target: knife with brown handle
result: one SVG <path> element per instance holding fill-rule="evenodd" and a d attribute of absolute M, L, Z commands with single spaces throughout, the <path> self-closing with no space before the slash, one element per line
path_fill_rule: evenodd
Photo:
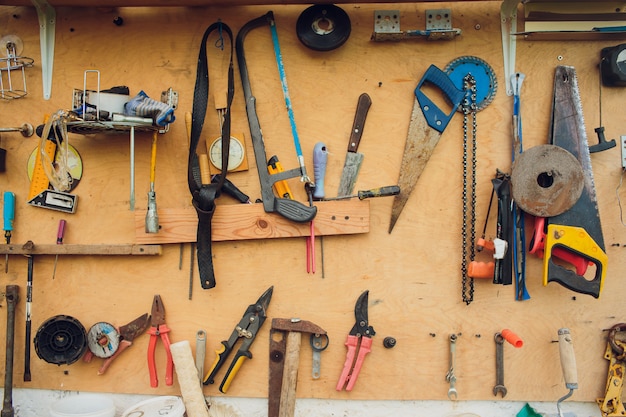
<path fill-rule="evenodd" d="M 352 194 L 364 156 L 362 153 L 358 153 L 357 151 L 362 135 L 367 114 L 371 105 L 371 99 L 367 93 L 363 93 L 359 97 L 355 116 L 349 141 L 349 144 L 338 191 L 338 197 L 348 196 Z"/>

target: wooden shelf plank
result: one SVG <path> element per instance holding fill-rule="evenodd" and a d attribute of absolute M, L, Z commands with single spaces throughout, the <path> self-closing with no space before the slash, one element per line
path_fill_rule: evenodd
<path fill-rule="evenodd" d="M 30 247 L 24 245 L 14 244 L 2 244 L 0 247 L 0 254 L 5 255 L 82 255 L 98 255 L 102 256 L 117 255 L 161 255 L 162 249 L 160 245 L 122 244 L 96 244 L 92 245 L 76 244 L 62 244 L 64 245 L 50 244 L 34 245 Z"/>
<path fill-rule="evenodd" d="M 273 213 L 265 213 L 262 204 L 238 204 L 234 205 L 218 205 L 212 221 L 212 241 L 225 241 L 300 237 L 309 236 L 310 227 L 309 223 L 295 223 Z M 369 233 L 369 200 L 353 200 L 316 202 L 318 210 L 314 223 L 316 236 Z M 145 233 L 145 218 L 146 210 L 135 210 L 135 229 L 136 243 L 147 244 L 196 242 L 197 216 L 194 207 L 185 208 L 168 208 L 158 209 L 160 231 L 155 234 Z"/>

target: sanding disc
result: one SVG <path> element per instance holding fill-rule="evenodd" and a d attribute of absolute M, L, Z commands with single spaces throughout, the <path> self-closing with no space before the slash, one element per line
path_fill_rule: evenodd
<path fill-rule="evenodd" d="M 346 42 L 351 32 L 351 25 L 350 20 L 346 12 L 337 6 L 330 4 L 317 4 L 309 7 L 302 12 L 297 21 L 296 28 L 297 35 L 300 41 L 306 46 L 311 49 L 319 51 L 329 51 L 338 48 Z"/>
<path fill-rule="evenodd" d="M 552 145 L 541 145 L 529 149 L 520 154 L 515 160 L 512 171 L 511 180 L 513 198 L 518 206 L 525 212 L 538 217 L 552 217 L 560 214 L 571 208 L 578 200 L 582 193 L 584 185 L 584 175 L 582 167 L 577 159 L 568 151 L 558 146 Z"/>

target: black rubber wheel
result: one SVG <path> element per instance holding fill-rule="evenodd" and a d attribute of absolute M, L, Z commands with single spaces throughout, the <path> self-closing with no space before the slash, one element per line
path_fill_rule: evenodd
<path fill-rule="evenodd" d="M 35 350 L 39 358 L 49 363 L 58 365 L 65 364 L 69 365 L 77 361 L 85 352 L 87 348 L 87 334 L 85 329 L 81 323 L 76 319 L 70 316 L 64 315 L 59 315 L 51 318 L 41 325 L 36 334 L 34 341 Z"/>
<path fill-rule="evenodd" d="M 308 48 L 318 51 L 329 51 L 337 48 L 344 44 L 349 37 L 351 30 L 351 25 L 349 17 L 343 9 L 331 4 L 325 4 L 321 5 L 313 5 L 303 11 L 299 17 L 296 24 L 296 30 L 299 40 Z"/>

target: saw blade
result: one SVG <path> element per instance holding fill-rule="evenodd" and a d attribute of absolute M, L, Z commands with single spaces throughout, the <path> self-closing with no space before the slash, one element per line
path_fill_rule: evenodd
<path fill-rule="evenodd" d="M 388 232 L 391 233 L 397 220 L 427 163 L 440 139 L 441 135 L 449 123 L 465 94 L 454 85 L 446 74 L 435 66 L 431 65 L 423 76 L 415 90 L 415 98 L 401 165 L 398 183 L 401 192 L 394 197 L 390 224 Z M 448 115 L 437 107 L 421 89 L 426 82 L 438 88 L 453 106 Z"/>
<path fill-rule="evenodd" d="M 598 299 L 602 289 L 608 261 L 602 231 L 591 163 L 589 147 L 587 139 L 575 69 L 567 66 L 558 66 L 555 74 L 551 130 L 549 135 L 552 144 L 564 148 L 577 158 L 582 167 L 584 184 L 581 196 L 571 208 L 563 213 L 547 219 L 547 227 L 543 271 L 543 283 L 556 282 L 573 291 L 590 295 Z M 556 263 L 552 259 L 552 247 L 562 248 L 595 264 L 596 268 L 594 279 L 588 279 L 572 270 Z"/>
<path fill-rule="evenodd" d="M 498 85 L 497 78 L 494 71 L 490 65 L 482 59 L 475 56 L 461 56 L 450 62 L 443 70 L 449 77 L 457 88 L 463 89 L 464 81 L 464 77 L 470 73 L 476 81 L 476 110 L 479 111 L 488 106 L 492 101 L 496 94 Z"/>

